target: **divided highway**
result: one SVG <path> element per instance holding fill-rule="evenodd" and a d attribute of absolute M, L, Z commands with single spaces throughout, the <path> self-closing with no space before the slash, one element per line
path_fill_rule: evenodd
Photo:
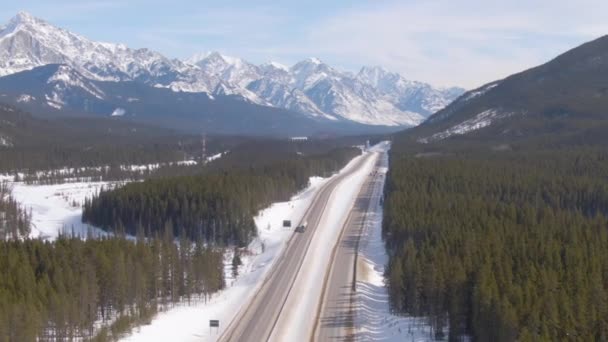
<path fill-rule="evenodd" d="M 335 252 L 328 274 L 324 289 L 324 293 L 314 333 L 314 341 L 355 341 L 355 307 L 354 302 L 355 298 L 356 272 L 355 267 L 360 238 L 366 221 L 366 217 L 372 199 L 378 200 L 377 196 L 373 198 L 375 188 L 381 185 L 381 176 L 376 171 L 379 164 L 375 165 L 372 175 L 368 176 L 345 223 L 341 237 L 337 244 Z"/>
<path fill-rule="evenodd" d="M 343 180 L 356 172 L 368 162 L 370 158 L 377 158 L 376 153 L 365 153 L 352 167 L 328 181 L 317 194 L 313 202 L 298 225 L 305 221 L 307 222 L 307 227 L 303 233 L 295 233 L 290 239 L 281 255 L 256 293 L 250 301 L 234 318 L 220 337 L 218 341 L 250 341 L 255 342 L 266 341 L 270 338 L 292 288 L 314 234 L 318 227 L 326 207 L 335 188 Z M 303 336 L 302 341 L 309 338 Z"/>

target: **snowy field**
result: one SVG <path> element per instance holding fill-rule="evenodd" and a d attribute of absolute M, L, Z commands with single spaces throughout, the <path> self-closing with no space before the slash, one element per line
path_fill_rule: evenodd
<path fill-rule="evenodd" d="M 85 199 L 91 197 L 103 187 L 113 186 L 118 183 L 99 182 L 81 183 L 69 183 L 53 185 L 27 185 L 20 182 L 12 183 L 13 191 L 13 196 L 26 210 L 32 214 L 32 227 L 30 237 L 54 240 L 60 233 L 73 234 L 84 237 L 91 233 L 97 236 L 108 234 L 103 231 L 85 224 L 81 223 L 82 207 Z"/>
<path fill-rule="evenodd" d="M 386 173 L 388 169 L 388 158 L 386 153 L 381 158 L 382 165 L 379 171 L 382 175 L 381 180 L 375 188 L 366 219 L 366 222 L 361 240 L 358 268 L 357 292 L 355 301 L 356 309 L 356 316 L 355 320 L 357 329 L 355 337 L 355 341 L 380 341 L 391 342 L 395 341 L 418 342 L 435 340 L 430 326 L 426 323 L 424 318 L 398 316 L 390 314 L 388 293 L 383 277 L 385 266 L 388 262 L 388 258 L 382 238 L 382 207 L 379 202 L 382 195 Z"/>

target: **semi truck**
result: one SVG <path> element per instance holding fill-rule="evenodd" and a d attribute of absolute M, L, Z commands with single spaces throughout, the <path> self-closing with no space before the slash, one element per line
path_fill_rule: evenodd
<path fill-rule="evenodd" d="M 296 227 L 295 231 L 298 232 L 303 233 L 306 229 L 307 225 L 307 221 L 303 221 L 305 222 L 301 222 L 303 223 L 297 227 Z"/>

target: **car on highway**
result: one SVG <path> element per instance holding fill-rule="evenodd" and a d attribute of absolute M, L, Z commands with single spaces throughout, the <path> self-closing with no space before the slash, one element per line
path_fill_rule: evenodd
<path fill-rule="evenodd" d="M 307 222 L 305 220 L 302 224 L 296 227 L 295 232 L 298 232 L 303 233 L 305 230 L 307 226 Z"/>

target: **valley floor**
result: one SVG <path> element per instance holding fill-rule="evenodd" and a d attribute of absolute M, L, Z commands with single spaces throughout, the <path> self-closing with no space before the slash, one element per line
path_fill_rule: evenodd
<path fill-rule="evenodd" d="M 183 303 L 157 315 L 150 324 L 135 329 L 124 341 L 215 341 L 229 322 L 244 306 L 256 291 L 284 248 L 288 239 L 293 233 L 293 228 L 282 228 L 283 220 L 291 220 L 295 226 L 300 220 L 314 199 L 316 194 L 329 178 L 312 177 L 310 181 L 310 186 L 287 202 L 277 203 L 261 211 L 255 219 L 259 235 L 241 254 L 242 264 L 238 269 L 238 276 L 233 274 L 232 261 L 233 251 L 229 250 L 225 257 L 225 269 L 226 289 L 221 291 L 206 302 Z M 391 316 L 388 305 L 388 295 L 384 282 L 384 268 L 388 259 L 381 236 L 382 208 L 380 201 L 384 184 L 384 176 L 374 190 L 363 234 L 358 267 L 360 276 L 357 285 L 356 308 L 356 340 L 404 341 L 425 341 L 431 339 L 432 331 L 422 318 Z M 33 224 L 31 238 L 55 239 L 60 233 L 73 234 L 84 237 L 92 234 L 99 236 L 107 233 L 81 222 L 82 203 L 102 188 L 117 185 L 110 182 L 82 182 L 51 185 L 27 185 L 21 182 L 12 182 L 14 196 L 24 207 L 31 211 Z M 370 164 L 346 180 L 336 189 L 323 226 L 336 229 L 323 229 L 316 234 L 303 267 L 309 269 L 297 283 L 303 286 L 301 293 L 311 293 L 306 288 L 314 285 L 323 276 L 325 269 L 324 265 L 331 252 L 332 245 L 322 241 L 334 240 L 356 196 L 361 183 L 374 163 Z M 281 320 L 292 322 L 283 326 L 301 326 L 301 329 L 284 329 L 275 333 L 273 337 L 280 340 L 286 338 L 291 339 L 306 333 L 307 327 L 294 323 L 313 319 L 318 300 L 308 295 L 293 297 L 289 306 L 298 310 L 289 310 Z M 384 150 L 380 157 L 384 166 L 379 169 L 384 175 L 387 170 L 387 154 Z M 220 320 L 220 329 L 209 329 L 210 319 Z"/>

